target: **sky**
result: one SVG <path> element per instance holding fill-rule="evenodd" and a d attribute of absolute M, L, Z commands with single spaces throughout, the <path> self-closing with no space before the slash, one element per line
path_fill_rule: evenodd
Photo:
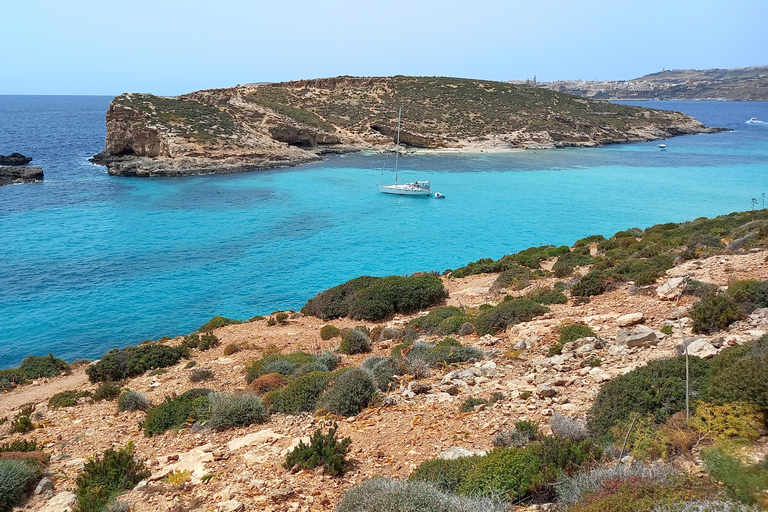
<path fill-rule="evenodd" d="M 586 0 L 441 0 L 270 0 L 183 0 L 0 0 L 4 38 L 0 50 L 0 94 L 93 94 L 114 95 L 131 91 L 169 95 L 239 84 L 349 75 L 356 76 L 421 75 L 522 81 L 535 75 L 539 81 L 570 79 L 626 80 L 666 69 L 704 69 L 768 65 L 768 0 L 648 0 L 633 2 Z"/>

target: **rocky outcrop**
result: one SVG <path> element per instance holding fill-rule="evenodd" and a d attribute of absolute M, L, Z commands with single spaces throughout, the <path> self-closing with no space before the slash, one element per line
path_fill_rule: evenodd
<path fill-rule="evenodd" d="M 13 153 L 7 156 L 0 155 L 0 166 L 22 166 L 26 165 L 32 161 L 32 157 L 27 157 L 19 153 Z"/>
<path fill-rule="evenodd" d="M 43 169 L 39 167 L 5 166 L 7 167 L 0 167 L 0 186 L 21 183 L 31 183 L 43 180 L 44 176 Z"/>
<path fill-rule="evenodd" d="M 110 174 L 125 176 L 175 176 L 231 172 L 289 166 L 319 160 L 322 154 L 392 148 L 397 134 L 397 110 L 405 102 L 411 106 L 404 111 L 404 126 L 399 135 L 402 145 L 423 148 L 463 148 L 470 151 L 485 148 L 546 148 L 599 145 L 661 139 L 677 135 L 717 131 L 684 114 L 582 99 L 528 86 L 477 80 L 431 77 L 397 77 L 363 78 L 343 77 L 200 91 L 177 97 L 164 97 L 129 92 L 113 99 L 106 115 L 107 132 L 104 151 L 93 158 L 92 162 L 107 166 Z"/>

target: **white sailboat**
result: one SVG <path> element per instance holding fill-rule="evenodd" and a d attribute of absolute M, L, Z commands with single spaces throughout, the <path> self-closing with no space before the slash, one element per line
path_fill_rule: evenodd
<path fill-rule="evenodd" d="M 397 137 L 396 144 L 395 173 L 395 182 L 391 185 L 383 185 L 379 182 L 378 187 L 380 192 L 390 194 L 416 196 L 431 196 L 432 194 L 429 181 L 416 181 L 403 183 L 399 183 L 398 178 L 398 170 L 400 147 L 400 134 L 402 107 L 400 107 L 398 117 Z M 382 177 L 384 170 L 382 169 Z"/>

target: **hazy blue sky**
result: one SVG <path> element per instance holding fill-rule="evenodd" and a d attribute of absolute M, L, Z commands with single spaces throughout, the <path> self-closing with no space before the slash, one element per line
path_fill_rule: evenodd
<path fill-rule="evenodd" d="M 576 79 L 629 79 L 666 68 L 720 68 L 768 65 L 768 0 L 652 0 L 638 1 L 490 0 L 444 1 L 422 0 L 291 0 L 287 1 L 201 0 L 0 0 L 4 38 L 0 50 L 0 94 L 118 94 L 129 90 L 173 95 L 205 88 L 224 87 L 242 83 L 334 76 L 435 75 L 505 80 L 537 76 L 539 80 Z"/>

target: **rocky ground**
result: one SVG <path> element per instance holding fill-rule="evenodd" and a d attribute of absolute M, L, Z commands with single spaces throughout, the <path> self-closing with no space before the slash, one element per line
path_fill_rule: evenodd
<path fill-rule="evenodd" d="M 416 382 L 406 379 L 377 406 L 371 407 L 352 419 L 274 414 L 267 424 L 221 432 L 187 429 L 146 438 L 139 427 L 143 412 L 117 412 L 115 402 L 83 403 L 71 408 L 48 409 L 47 399 L 63 389 L 94 390 L 80 366 L 71 375 L 38 381 L 1 395 L 0 417 L 11 416 L 24 405 L 33 405 L 38 428 L 23 437 L 41 441 L 52 456 L 48 471 L 52 485 L 43 486 L 17 510 L 61 512 L 72 506 L 76 477 L 89 457 L 133 441 L 136 454 L 147 462 L 154 475 L 121 498 L 139 511 L 230 511 L 239 510 L 318 511 L 333 510 L 344 491 L 377 474 L 405 479 L 416 466 L 452 448 L 488 450 L 495 434 L 524 419 L 541 421 L 545 428 L 554 412 L 576 419 L 585 415 L 602 382 L 654 359 L 675 355 L 681 334 L 665 335 L 658 331 L 695 300 L 686 296 L 677 302 L 680 276 L 724 285 L 739 278 L 768 279 L 767 250 L 740 255 L 719 256 L 675 267 L 653 287 L 637 288 L 628 283 L 583 305 L 554 305 L 545 317 L 515 326 L 495 336 L 459 336 L 461 343 L 479 346 L 488 355 L 484 360 L 437 371 Z M 215 331 L 222 344 L 206 352 L 193 352 L 198 368 L 211 368 L 216 378 L 202 384 L 217 391 L 240 392 L 248 390 L 243 369 L 272 344 L 286 351 L 326 351 L 338 347 L 338 339 L 320 340 L 320 328 L 327 322 L 297 314 L 284 325 L 268 326 L 263 321 L 223 327 Z M 338 420 L 340 435 L 352 437 L 351 454 L 355 468 L 340 479 L 311 471 L 290 472 L 281 466 L 288 449 L 319 427 L 329 425 Z M 768 332 L 768 312 L 759 310 L 719 335 L 703 337 L 690 347 L 705 356 Z M 147 394 L 155 404 L 166 396 L 199 386 L 188 381 L 191 370 L 183 362 L 162 374 L 129 379 L 124 386 Z M 446 280 L 450 304 L 472 307 L 501 299 L 489 290 L 496 274 Z M 589 324 L 604 341 L 585 339 L 566 345 L 562 355 L 549 358 L 545 354 L 557 336 L 554 328 L 568 319 Z M 460 404 L 468 397 L 487 398 L 500 391 L 505 397 L 491 406 L 478 406 L 474 412 L 459 413 Z M 193 470 L 192 481 L 175 488 L 161 479 L 173 470 Z M 373 355 L 388 355 L 393 341 L 375 343 Z M 226 357 L 222 352 L 229 343 L 238 343 L 248 348 Z M 344 356 L 342 365 L 357 365 L 368 355 Z M 20 436 L 8 434 L 8 423 L 0 427 L 0 444 Z M 582 366 L 582 362 L 593 355 L 603 360 L 599 367 Z M 679 459 L 676 463 L 696 471 L 696 458 Z M 331 322 L 342 329 L 362 323 L 345 319 Z M 402 326 L 412 317 L 394 317 L 387 325 Z M 687 339 L 692 337 L 689 318 L 681 321 Z M 544 279 L 537 286 L 552 284 L 555 279 Z"/>

